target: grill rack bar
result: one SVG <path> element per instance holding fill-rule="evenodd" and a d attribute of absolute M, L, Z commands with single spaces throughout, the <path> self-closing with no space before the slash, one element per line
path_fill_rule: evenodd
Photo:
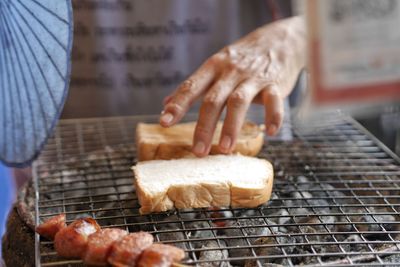
<path fill-rule="evenodd" d="M 158 241 L 184 246 L 188 256 L 185 263 L 198 265 L 211 261 L 199 257 L 206 252 L 219 251 L 224 255 L 213 261 L 222 263 L 255 260 L 255 266 L 262 266 L 262 262 L 279 262 L 289 266 L 296 266 L 303 260 L 305 265 L 325 265 L 329 263 L 342 266 L 365 266 L 369 264 L 391 266 L 390 257 L 397 257 L 400 250 L 399 194 L 400 190 L 400 159 L 351 118 L 336 114 L 329 125 L 329 117 L 324 126 L 312 132 L 305 131 L 300 127 L 294 126 L 295 139 L 290 142 L 270 141 L 260 155 L 275 163 L 276 177 L 273 197 L 269 204 L 255 209 L 220 209 L 218 213 L 227 214 L 224 218 L 212 218 L 212 212 L 204 209 L 141 216 L 137 214 L 138 200 L 127 187 L 132 187 L 129 166 L 134 160 L 135 151 L 132 147 L 134 128 L 138 121 L 153 121 L 148 117 L 121 117 L 62 121 L 41 157 L 34 165 L 37 209 L 36 222 L 61 212 L 66 212 L 69 222 L 78 216 L 89 215 L 95 218 L 105 227 L 119 227 L 131 231 L 146 230 L 152 233 Z M 54 251 L 44 251 L 43 247 L 50 248 L 52 243 L 42 240 L 36 235 L 35 249 L 37 266 L 81 266 L 81 261 L 67 261 L 57 258 Z M 261 255 L 259 250 L 277 248 L 281 251 L 275 255 Z M 263 238 L 276 243 L 266 244 L 254 244 L 254 240 Z M 273 232 L 278 228 L 297 228 L 296 232 Z M 260 220 L 258 225 L 240 225 L 245 220 Z M 233 252 L 249 249 L 248 256 L 235 256 Z M 209 237 L 191 237 L 198 232 L 211 232 Z M 251 234 L 260 229 L 269 229 L 269 234 Z M 215 247 L 204 247 L 205 242 L 215 242 Z M 239 239 L 241 246 L 226 244 Z M 291 220 L 291 222 L 271 223 L 271 220 Z M 350 241 L 345 238 L 358 235 L 358 240 Z M 352 251 L 350 246 L 359 246 L 360 251 Z M 271 214 L 283 209 L 287 214 Z M 192 227 L 193 223 L 203 223 L 202 227 Z M 334 229 L 339 227 L 350 227 L 347 231 Z M 291 251 L 309 248 L 300 253 Z M 321 251 L 328 248 L 335 250 L 331 252 Z M 292 180 L 303 176 L 306 180 Z M 216 223 L 231 224 L 220 227 Z M 113 188 L 108 192 L 100 192 L 108 188 Z M 301 208 L 305 212 L 293 213 Z M 116 206 L 102 207 L 111 203 Z M 78 187 L 74 188 L 74 183 L 80 183 Z M 315 217 L 316 221 L 306 220 Z M 332 218 L 336 221 L 323 221 Z M 162 229 L 167 226 L 174 229 Z"/>

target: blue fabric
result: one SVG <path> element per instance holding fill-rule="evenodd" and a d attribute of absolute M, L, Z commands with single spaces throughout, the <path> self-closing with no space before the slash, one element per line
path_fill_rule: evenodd
<path fill-rule="evenodd" d="M 1 109 L 0 124 L 0 160 L 13 167 L 22 167 L 29 166 L 31 161 L 36 158 L 43 147 L 49 135 L 53 130 L 59 118 L 68 92 L 70 76 L 73 27 L 72 26 L 72 5 L 71 0 L 0 0 L 1 25 L 0 34 L 0 54 L 2 54 L 0 62 L 0 105 Z"/>
<path fill-rule="evenodd" d="M 15 192 L 14 185 L 11 174 L 10 169 L 6 167 L 0 163 L 0 237 L 2 237 L 5 231 L 6 222 L 7 216 L 11 208 L 14 197 Z M 1 255 L 1 241 L 0 243 L 0 257 Z M 1 260 L 0 263 L 1 265 Z"/>

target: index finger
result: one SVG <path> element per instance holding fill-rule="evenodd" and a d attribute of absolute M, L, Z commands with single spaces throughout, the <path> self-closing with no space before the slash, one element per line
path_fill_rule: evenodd
<path fill-rule="evenodd" d="M 192 104 L 203 92 L 207 90 L 213 81 L 215 76 L 215 65 L 210 61 L 206 61 L 198 70 L 182 83 L 180 85 L 176 91 L 171 95 L 166 104 L 160 118 L 160 124 L 164 127 L 168 127 L 173 125 L 180 121 Z"/>

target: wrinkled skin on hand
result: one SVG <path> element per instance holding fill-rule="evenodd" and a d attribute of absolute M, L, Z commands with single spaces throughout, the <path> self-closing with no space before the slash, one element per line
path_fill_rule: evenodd
<path fill-rule="evenodd" d="M 281 126 L 283 119 L 283 102 L 285 97 L 289 95 L 294 86 L 300 72 L 305 64 L 306 42 L 304 19 L 299 16 L 275 22 L 262 27 L 223 49 L 211 57 L 170 95 L 164 101 L 164 109 L 160 118 L 160 124 L 166 128 L 179 122 L 194 102 L 203 96 L 193 140 L 193 153 L 200 157 L 207 155 L 210 151 L 213 134 L 218 120 L 223 110 L 227 109 L 219 145 L 220 153 L 230 153 L 234 148 L 238 134 L 244 122 L 248 108 L 252 102 L 264 105 L 266 130 L 269 135 L 275 135 Z"/>

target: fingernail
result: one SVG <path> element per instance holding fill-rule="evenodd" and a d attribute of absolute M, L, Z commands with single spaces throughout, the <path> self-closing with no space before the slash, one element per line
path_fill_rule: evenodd
<path fill-rule="evenodd" d="M 204 142 L 200 141 L 196 143 L 193 149 L 193 152 L 196 154 L 203 154 L 205 151 L 205 146 Z"/>
<path fill-rule="evenodd" d="M 277 126 L 274 124 L 272 124 L 268 126 L 267 131 L 268 129 L 268 133 L 269 135 L 273 135 L 275 134 L 277 130 Z"/>
<path fill-rule="evenodd" d="M 221 141 L 220 143 L 220 147 L 225 151 L 228 151 L 230 149 L 231 143 L 231 138 L 228 136 L 224 136 Z"/>
<path fill-rule="evenodd" d="M 165 124 L 170 124 L 173 120 L 174 118 L 172 114 L 167 112 L 168 113 L 164 113 L 163 111 L 161 118 L 161 122 Z"/>

